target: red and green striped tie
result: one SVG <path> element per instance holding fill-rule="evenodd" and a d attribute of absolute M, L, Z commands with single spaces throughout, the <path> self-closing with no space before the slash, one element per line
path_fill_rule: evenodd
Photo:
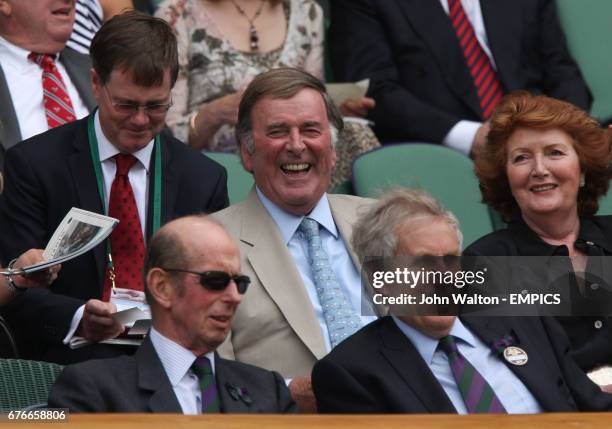
<path fill-rule="evenodd" d="M 204 356 L 199 356 L 194 362 L 191 368 L 198 378 L 201 391 L 202 405 L 202 413 L 220 413 L 220 408 L 219 399 L 214 376 L 209 359 Z"/>
<path fill-rule="evenodd" d="M 448 357 L 452 372 L 465 403 L 467 409 L 469 413 L 506 413 L 505 409 L 495 394 L 491 387 L 484 378 L 474 367 L 459 351 L 454 336 L 447 335 L 439 340 L 439 347 Z"/>

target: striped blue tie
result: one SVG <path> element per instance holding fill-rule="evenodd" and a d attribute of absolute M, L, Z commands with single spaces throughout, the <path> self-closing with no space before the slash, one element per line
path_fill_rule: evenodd
<path fill-rule="evenodd" d="M 319 223 L 315 220 L 304 217 L 298 229 L 305 235 L 308 245 L 308 256 L 311 272 L 322 309 L 323 314 L 328 330 L 332 348 L 359 329 L 361 325 L 361 321 L 341 287 L 331 266 L 329 258 L 323 247 L 319 232 Z"/>

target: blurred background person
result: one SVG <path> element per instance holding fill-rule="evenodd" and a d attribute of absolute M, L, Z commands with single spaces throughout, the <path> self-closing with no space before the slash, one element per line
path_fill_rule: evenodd
<path fill-rule="evenodd" d="M 91 42 L 96 32 L 99 30 L 103 23 L 122 11 L 132 9 L 133 5 L 132 0 L 77 0 L 75 5 L 76 11 L 74 27 L 66 46 L 71 48 L 88 56 Z"/>
<path fill-rule="evenodd" d="M 292 67 L 304 70 L 322 80 L 324 70 L 323 61 L 324 21 L 322 8 L 313 0 L 167 0 L 159 5 L 156 15 L 167 20 L 176 33 L 179 47 L 179 76 L 173 92 L 173 105 L 168 114 L 168 124 L 176 137 L 196 149 L 223 152 L 237 152 L 238 148 L 234 132 L 239 102 L 243 91 L 251 80 L 260 73 L 279 67 Z M 362 123 L 349 123 L 340 137 L 337 149 L 340 163 L 345 158 L 350 160 L 358 153 L 380 145 L 370 128 Z M 374 103 L 372 99 L 363 98 L 359 100 L 350 100 L 340 106 L 344 115 L 365 116 Z"/>
<path fill-rule="evenodd" d="M 72 30 L 75 16 L 75 0 L 2 0 L 0 4 L 0 107 L 0 170 L 2 170 L 5 151 L 20 141 L 87 115 L 96 105 L 90 82 L 91 60 L 87 57 L 65 46 Z"/>
<path fill-rule="evenodd" d="M 386 1 L 372 0 L 332 0 L 331 7 L 330 43 L 332 64 L 336 79 L 354 81 L 371 78 L 368 95 L 376 100 L 376 106 L 367 116 L 374 121 L 376 135 L 383 141 L 395 142 L 416 141 L 442 144 L 468 154 L 484 143 L 488 119 L 495 105 L 504 93 L 522 89 L 569 101 L 584 109 L 591 107 L 592 96 L 577 65 L 569 53 L 563 31 L 559 22 L 555 0 L 482 1 L 474 0 Z"/>
<path fill-rule="evenodd" d="M 599 199 L 607 192 L 611 176 L 610 163 L 610 134 L 582 110 L 569 103 L 540 95 L 534 96 L 522 91 L 507 96 L 501 101 L 493 115 L 487 143 L 481 155 L 476 158 L 476 173 L 479 179 L 483 200 L 499 212 L 509 222 L 506 229 L 493 232 L 467 247 L 464 254 L 490 256 L 570 256 L 574 272 L 597 272 L 589 257 L 612 256 L 612 216 L 596 216 Z M 612 333 L 609 319 L 601 316 L 583 317 L 557 317 L 571 341 L 577 363 L 585 370 L 612 363 Z M 609 299 L 610 292 L 594 283 L 579 291 L 578 285 L 570 291 L 573 298 Z"/>

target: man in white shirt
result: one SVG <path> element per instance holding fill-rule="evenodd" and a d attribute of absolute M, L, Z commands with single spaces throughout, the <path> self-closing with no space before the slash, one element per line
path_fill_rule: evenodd
<path fill-rule="evenodd" d="M 97 104 L 92 93 L 89 75 L 91 64 L 89 57 L 66 47 L 66 43 L 71 33 L 75 15 L 74 0 L 2 0 L 0 4 L 0 103 L 3 107 L 0 111 L 0 170 L 3 160 L 5 151 L 20 141 L 41 133 L 50 128 L 46 115 L 43 85 L 43 69 L 31 58 L 31 54 L 49 54 L 65 87 L 74 114 L 72 119 L 79 119 L 87 115 Z"/>
<path fill-rule="evenodd" d="M 244 364 L 219 358 L 215 350 L 223 341 L 229 331 L 232 318 L 249 284 L 249 278 L 241 273 L 238 247 L 220 225 L 202 216 L 190 216 L 170 222 L 159 230 L 151 240 L 145 264 L 146 296 L 152 312 L 152 326 L 150 333 L 134 356 L 90 361 L 67 367 L 57 380 L 50 394 L 49 406 L 69 409 L 73 412 L 179 412 L 186 414 L 215 413 L 285 413 L 294 411 L 295 407 L 288 390 L 279 374 Z"/>
<path fill-rule="evenodd" d="M 111 294 L 119 289 L 128 289 L 141 297 L 144 289 L 141 274 L 145 245 L 148 239 L 161 225 L 174 218 L 191 214 L 217 211 L 228 205 L 225 170 L 204 155 L 194 153 L 181 142 L 162 132 L 167 111 L 172 103 L 171 91 L 178 73 L 176 36 L 165 21 L 139 12 L 131 11 L 116 16 L 105 23 L 95 36 L 91 48 L 92 63 L 91 83 L 99 108 L 85 118 L 54 128 L 14 146 L 6 154 L 5 189 L 0 198 L 0 224 L 4 233 L 0 237 L 0 253 L 8 260 L 31 248 L 43 248 L 70 208 L 76 207 L 117 218 L 120 222 L 105 243 L 78 258 L 64 264 L 62 273 L 51 289 L 27 291 L 3 310 L 16 335 L 21 353 L 29 358 L 67 363 L 127 352 L 116 346 L 93 345 L 73 350 L 67 345 L 75 334 L 95 343 L 119 335 L 124 329 L 111 315 L 116 309 Z"/>
<path fill-rule="evenodd" d="M 330 49 L 335 78 L 344 82 L 370 78 L 369 96 L 375 99 L 376 105 L 367 116 L 375 122 L 375 132 L 382 141 L 399 142 L 416 141 L 442 144 L 468 154 L 484 142 L 487 132 L 487 121 L 495 96 L 487 97 L 488 80 L 481 75 L 483 60 L 490 64 L 502 94 L 517 90 L 541 93 L 573 103 L 586 111 L 590 108 L 592 96 L 577 65 L 569 53 L 558 17 L 555 0 L 410 0 L 334 0 L 331 5 Z"/>
<path fill-rule="evenodd" d="M 237 133 L 243 165 L 254 176 L 255 186 L 246 201 L 214 214 L 239 244 L 243 268 L 253 281 L 251 289 L 237 313 L 230 337 L 220 349 L 221 354 L 238 360 L 278 371 L 290 381 L 289 387 L 302 410 L 315 410 L 309 375 L 313 364 L 345 337 L 374 319 L 376 314 L 371 310 L 362 312 L 362 293 L 358 263 L 349 246 L 352 227 L 358 208 L 368 204 L 369 200 L 347 195 L 330 195 L 326 193 L 336 158 L 333 143 L 343 121 L 319 80 L 297 69 L 275 69 L 259 76 L 247 87 L 240 104 Z M 331 298 L 324 291 L 334 290 L 335 298 Z"/>

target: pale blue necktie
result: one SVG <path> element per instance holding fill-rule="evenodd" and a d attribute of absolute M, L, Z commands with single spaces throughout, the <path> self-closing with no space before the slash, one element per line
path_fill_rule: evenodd
<path fill-rule="evenodd" d="M 361 325 L 361 321 L 352 307 L 350 302 L 340 285 L 332 268 L 328 255 L 323 248 L 321 238 L 319 234 L 319 223 L 315 220 L 304 217 L 298 229 L 305 235 L 308 245 L 308 258 L 313 279 L 322 309 L 323 314 L 328 330 L 332 348 L 359 329 Z"/>

